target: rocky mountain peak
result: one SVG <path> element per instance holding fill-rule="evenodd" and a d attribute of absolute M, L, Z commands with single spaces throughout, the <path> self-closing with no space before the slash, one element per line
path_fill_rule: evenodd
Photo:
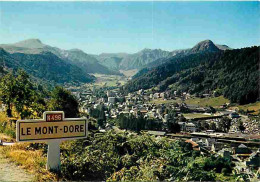
<path fill-rule="evenodd" d="M 43 48 L 45 45 L 38 39 L 29 39 L 25 40 L 12 44 L 17 47 L 32 48 Z"/>
<path fill-rule="evenodd" d="M 203 52 L 207 51 L 212 52 L 216 52 L 220 50 L 211 40 L 205 40 L 203 41 L 202 41 L 195 45 L 191 50 L 191 52 L 195 53 L 198 52 Z"/>

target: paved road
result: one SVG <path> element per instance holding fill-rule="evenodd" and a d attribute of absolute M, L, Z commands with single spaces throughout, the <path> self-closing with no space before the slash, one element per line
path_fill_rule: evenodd
<path fill-rule="evenodd" d="M 25 182 L 33 181 L 34 177 L 34 176 L 28 173 L 24 170 L 18 167 L 18 166 L 13 163 L 12 163 L 7 159 L 5 159 L 0 153 L 0 181 L 3 182 L 12 182 L 17 181 L 21 182 L 21 181 Z"/>

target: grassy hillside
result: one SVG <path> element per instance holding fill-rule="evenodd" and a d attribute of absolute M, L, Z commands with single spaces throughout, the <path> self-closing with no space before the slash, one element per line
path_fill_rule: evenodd
<path fill-rule="evenodd" d="M 137 69 L 133 69 L 131 70 L 120 70 L 120 73 L 124 74 L 126 77 L 131 77 L 135 75 L 138 71 Z"/>
<path fill-rule="evenodd" d="M 187 104 L 196 105 L 203 107 L 210 106 L 214 107 L 218 107 L 224 104 L 229 103 L 230 103 L 230 101 L 222 96 L 218 96 L 220 97 L 216 97 L 202 98 L 192 98 L 185 100 L 186 105 Z"/>
<path fill-rule="evenodd" d="M 256 114 L 259 114 L 260 110 L 260 102 L 255 102 L 257 103 L 252 103 L 245 105 L 239 105 L 238 108 L 243 110 L 245 111 L 249 110 L 247 111 L 255 111 L 252 113 Z"/>
<path fill-rule="evenodd" d="M 254 102 L 256 103 L 252 103 L 244 105 L 237 105 L 230 107 L 230 109 L 237 110 L 239 110 L 246 113 L 247 112 L 249 112 L 251 114 L 258 115 L 260 112 L 260 102 Z"/>

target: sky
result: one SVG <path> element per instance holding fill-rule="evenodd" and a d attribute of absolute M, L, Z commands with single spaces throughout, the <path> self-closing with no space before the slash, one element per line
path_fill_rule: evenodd
<path fill-rule="evenodd" d="M 65 49 L 79 48 L 88 53 L 92 54 L 125 52 L 128 53 L 135 53 L 145 48 L 156 49 L 161 49 L 169 51 L 193 47 L 197 43 L 203 40 L 209 39 L 218 44 L 224 44 L 234 48 L 239 48 L 260 45 L 260 2 L 154 2 L 149 2 L 0 2 L 0 44 L 5 43 L 14 43 L 23 40 L 33 38 L 39 39 L 45 44 Z"/>

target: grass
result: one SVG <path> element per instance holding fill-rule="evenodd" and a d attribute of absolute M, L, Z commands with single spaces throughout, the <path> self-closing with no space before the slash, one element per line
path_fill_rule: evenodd
<path fill-rule="evenodd" d="M 212 115 L 208 115 L 197 113 L 190 113 L 186 114 L 183 114 L 183 116 L 187 119 L 196 118 L 200 118 L 209 117 Z"/>
<path fill-rule="evenodd" d="M 15 139 L 3 133 L 0 133 L 0 140 L 1 140 L 5 142 L 15 142 Z"/>
<path fill-rule="evenodd" d="M 214 107 L 218 107 L 226 103 L 230 103 L 230 101 L 222 96 L 220 96 L 218 97 L 201 98 L 192 98 L 185 100 L 186 105 L 187 104 L 196 105 L 203 107 L 211 106 Z"/>
<path fill-rule="evenodd" d="M 131 70 L 120 70 L 120 73 L 123 73 L 125 76 L 130 77 L 134 76 L 138 71 L 138 69 L 133 69 Z"/>
<path fill-rule="evenodd" d="M 93 74 L 97 79 L 95 83 L 93 83 L 97 86 L 102 86 L 100 87 L 106 86 L 110 87 L 114 86 L 118 86 L 119 83 L 120 85 L 120 86 L 125 84 L 126 82 L 125 77 L 118 75 L 109 75 L 97 74 Z"/>
<path fill-rule="evenodd" d="M 149 103 L 154 104 L 158 104 L 156 105 L 163 104 L 167 104 L 180 103 L 181 101 L 178 97 L 175 101 L 175 99 L 170 100 L 166 100 L 159 98 L 160 99 L 155 99 L 149 102 Z"/>
<path fill-rule="evenodd" d="M 9 136 L 11 138 L 15 138 L 15 130 L 14 125 L 11 125 L 9 121 L 9 119 L 5 113 L 4 112 L 0 112 L 0 132 L 1 134 L 2 132 L 2 137 L 0 135 L 0 140 L 3 137 L 3 134 L 5 134 L 5 136 Z"/>
<path fill-rule="evenodd" d="M 5 112 L 0 112 L 0 121 L 3 121 L 1 122 L 6 121 L 8 120 L 7 114 L 6 116 Z"/>
<path fill-rule="evenodd" d="M 208 107 L 206 106 L 218 107 L 226 103 L 229 103 L 230 101 L 222 96 L 218 97 L 202 98 L 191 98 L 184 101 L 186 104 L 197 105 L 201 107 Z M 181 99 L 177 98 L 176 100 L 171 100 L 155 99 L 149 102 L 149 103 L 158 104 L 165 104 L 180 103 L 182 102 Z"/>
<path fill-rule="evenodd" d="M 251 111 L 255 111 L 251 113 L 254 114 L 259 114 L 260 110 L 260 102 L 255 102 L 257 103 L 253 103 L 244 105 L 239 105 L 237 106 L 240 110 L 243 109 L 241 110 L 248 111 L 246 110 Z"/>
<path fill-rule="evenodd" d="M 217 108 L 222 105 L 226 103 L 230 103 L 230 101 L 222 96 L 220 96 L 218 97 L 200 98 L 192 98 L 185 100 L 185 103 L 188 104 L 197 105 L 202 107 L 211 106 Z M 260 102 L 256 102 L 254 103 L 243 105 L 236 105 L 232 107 L 229 108 L 231 109 L 235 109 L 247 111 L 255 111 L 251 113 L 254 114 L 259 114 L 260 110 Z"/>
<path fill-rule="evenodd" d="M 29 150 L 28 148 L 29 144 L 27 143 L 20 143 L 12 146 L 8 146 L 0 147 L 0 152 L 3 156 L 8 158 L 12 161 L 21 166 L 29 172 L 35 175 L 35 181 L 56 181 L 58 180 L 58 176 L 52 173 L 51 173 L 45 169 L 46 162 L 47 160 L 45 155 L 44 157 L 42 150 Z"/>
<path fill-rule="evenodd" d="M 231 175 L 227 176 L 226 176 L 222 173 L 216 173 L 216 181 L 224 181 L 235 182 L 236 181 L 234 175 L 229 174 Z"/>

